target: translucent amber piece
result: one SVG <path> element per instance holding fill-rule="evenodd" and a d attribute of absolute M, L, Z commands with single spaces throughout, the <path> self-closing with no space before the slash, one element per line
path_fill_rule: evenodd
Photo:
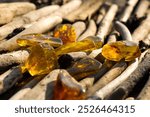
<path fill-rule="evenodd" d="M 58 76 L 56 84 L 54 88 L 54 95 L 53 99 L 60 100 L 71 100 L 84 99 L 85 97 L 85 89 L 70 75 L 67 71 L 63 70 L 61 70 Z"/>
<path fill-rule="evenodd" d="M 45 43 L 49 44 L 54 47 L 58 47 L 62 45 L 63 45 L 63 43 L 61 39 L 48 36 L 49 35 L 37 34 L 29 34 L 21 36 L 18 40 L 17 38 L 17 43 L 21 46 L 31 46 L 35 43 Z"/>
<path fill-rule="evenodd" d="M 69 43 L 61 46 L 56 49 L 55 48 L 56 54 L 56 55 L 60 55 L 65 54 L 71 52 L 83 51 L 88 52 L 93 50 L 96 49 L 100 48 L 102 46 L 102 42 L 100 41 L 98 37 L 91 36 L 84 39 L 84 40 L 72 43 Z"/>
<path fill-rule="evenodd" d="M 76 41 L 76 35 L 75 28 L 70 24 L 62 24 L 58 26 L 57 26 L 55 30 L 54 31 L 53 36 L 57 38 L 61 38 L 64 44 L 71 43 Z"/>
<path fill-rule="evenodd" d="M 126 61 L 131 61 L 140 56 L 141 53 L 139 48 L 138 45 L 132 42 L 128 41 L 116 41 L 118 42 L 114 42 L 107 44 L 105 44 L 102 49 L 102 54 L 106 59 L 114 61 L 119 61 L 123 59 Z"/>
<path fill-rule="evenodd" d="M 22 71 L 28 70 L 29 73 L 33 76 L 38 75 L 47 74 L 52 70 L 57 67 L 57 58 L 55 54 L 54 50 L 50 49 L 52 48 L 48 46 L 50 45 L 47 45 L 43 44 L 45 45 L 39 44 L 35 44 L 31 46 L 30 49 L 30 54 L 27 60 L 22 67 Z"/>
<path fill-rule="evenodd" d="M 71 67 L 66 70 L 77 80 L 81 80 L 81 79 L 90 75 L 94 74 L 101 68 L 102 64 L 98 61 L 94 59 L 90 58 L 84 58 L 78 61 Z"/>

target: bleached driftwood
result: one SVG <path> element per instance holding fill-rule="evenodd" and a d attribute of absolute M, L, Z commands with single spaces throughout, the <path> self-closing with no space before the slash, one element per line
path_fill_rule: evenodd
<path fill-rule="evenodd" d="M 23 20 L 27 23 L 30 23 L 36 21 L 41 18 L 49 15 L 53 12 L 59 9 L 59 6 L 57 5 L 52 5 L 48 6 L 41 8 L 37 10 L 32 11 L 22 16 Z"/>
<path fill-rule="evenodd" d="M 94 98 L 92 99 L 104 99 L 114 91 L 121 83 L 125 81 L 132 72 L 137 68 L 138 64 L 138 59 L 137 59 L 131 63 L 125 70 L 126 71 L 122 71 L 124 72 L 115 79 L 109 83 L 101 89 L 96 92 L 92 97 Z"/>
<path fill-rule="evenodd" d="M 124 10 L 123 13 L 122 12 L 119 20 L 123 22 L 127 22 L 127 21 L 129 18 L 134 8 L 138 2 L 140 0 L 129 0 L 127 3 L 127 5 Z"/>
<path fill-rule="evenodd" d="M 12 38 L 8 40 L 1 43 L 0 44 L 0 51 L 11 51 L 19 48 L 19 46 L 16 41 L 19 37 L 26 34 L 37 33 L 43 33 L 49 30 L 58 24 L 62 22 L 62 18 L 58 16 L 50 16 L 43 18 L 31 26 L 20 33 Z"/>
<path fill-rule="evenodd" d="M 112 70 L 110 70 L 104 75 L 100 78 L 99 79 L 87 92 L 87 97 L 89 97 L 93 95 L 96 91 L 104 87 L 105 86 L 121 74 L 127 67 L 127 63 L 123 61 L 119 61 L 121 62 L 115 64 L 111 69 Z"/>
<path fill-rule="evenodd" d="M 20 50 L 18 51 L 11 52 L 9 53 L 1 54 L 0 57 L 0 69 L 2 69 L 11 65 L 16 64 L 21 64 L 25 62 L 25 59 L 26 61 L 29 55 L 29 52 L 25 50 Z"/>
<path fill-rule="evenodd" d="M 102 41 L 103 43 L 105 39 L 105 38 L 110 30 L 111 28 L 112 21 L 113 21 L 118 10 L 118 6 L 114 4 L 112 5 L 111 6 L 105 16 L 100 24 L 100 25 L 98 29 L 97 35 Z"/>
<path fill-rule="evenodd" d="M 78 41 L 80 41 L 89 36 L 94 36 L 96 33 L 97 28 L 95 23 L 94 20 L 91 20 L 90 19 L 89 24 L 86 30 L 78 39 Z"/>
<path fill-rule="evenodd" d="M 34 100 L 32 99 L 36 100 L 39 100 L 52 99 L 54 91 L 54 86 L 57 78 L 60 71 L 59 69 L 55 70 L 54 70 L 51 72 L 45 77 L 34 87 L 23 96 L 20 98 L 18 99 L 27 100 Z"/>
<path fill-rule="evenodd" d="M 13 20 L 12 19 L 16 16 L 24 14 L 35 9 L 37 7 L 35 5 L 31 3 L 25 2 L 21 3 L 23 2 L 17 2 L 19 3 L 15 2 L 17 3 L 8 3 L 7 5 L 0 8 L 0 24 L 4 24 L 9 22 Z"/>
<path fill-rule="evenodd" d="M 83 32 L 86 28 L 86 26 L 84 22 L 79 21 L 77 22 L 72 25 L 75 29 L 76 35 L 76 41 L 78 38 Z"/>
<path fill-rule="evenodd" d="M 141 0 L 139 4 L 136 9 L 134 14 L 135 14 L 137 18 L 139 18 L 144 17 L 148 8 L 150 4 L 149 0 Z"/>

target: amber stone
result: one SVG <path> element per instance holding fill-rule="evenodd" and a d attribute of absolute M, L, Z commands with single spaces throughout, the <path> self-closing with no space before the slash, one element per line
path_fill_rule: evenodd
<path fill-rule="evenodd" d="M 61 38 L 64 44 L 75 42 L 76 42 L 76 37 L 77 39 L 75 29 L 71 24 L 61 24 L 59 25 L 55 28 L 55 29 L 53 33 L 53 36 L 57 38 Z"/>
<path fill-rule="evenodd" d="M 123 59 L 126 61 L 131 61 L 140 56 L 141 53 L 139 47 L 136 43 L 129 41 L 119 41 L 110 43 L 104 45 L 102 49 L 102 54 L 106 59 L 114 61 L 119 61 Z"/>

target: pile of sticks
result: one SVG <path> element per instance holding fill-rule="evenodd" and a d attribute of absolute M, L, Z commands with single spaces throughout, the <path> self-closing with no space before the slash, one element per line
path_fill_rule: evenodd
<path fill-rule="evenodd" d="M 56 92 L 55 87 L 61 77 L 68 77 L 72 79 L 69 83 L 77 83 L 77 86 L 81 86 L 86 92 L 84 99 L 94 100 L 97 99 L 128 99 L 150 99 L 150 49 L 149 50 L 150 42 L 150 4 L 149 0 L 122 0 L 121 3 L 117 0 L 68 0 L 62 5 L 50 5 L 37 9 L 33 3 L 26 2 L 8 3 L 0 3 L 0 41 L 0 91 L 0 99 L 19 100 L 37 100 L 54 99 L 54 95 Z M 114 27 L 116 21 L 119 21 L 125 24 L 129 29 L 132 34 L 131 40 L 139 45 L 142 51 L 141 56 L 130 62 L 121 61 L 117 62 L 109 61 L 105 61 L 105 58 L 101 54 L 101 49 L 94 50 L 89 54 L 82 52 L 74 52 L 61 56 L 59 63 L 61 67 L 52 71 L 48 74 L 39 76 L 31 76 L 27 73 L 22 73 L 20 66 L 22 64 L 26 61 L 30 53 L 26 50 L 20 48 L 16 41 L 22 35 L 34 33 L 41 33 L 51 35 L 57 25 L 66 23 L 74 26 L 77 36 L 76 41 L 80 41 L 89 36 L 96 36 L 101 39 L 102 43 L 104 44 L 117 41 L 123 35 L 122 39 L 126 38 L 130 38 L 120 31 L 119 27 Z M 85 69 L 78 69 L 74 70 L 75 64 L 70 68 L 65 68 L 65 63 L 74 64 L 70 61 L 75 61 L 76 65 L 83 62 L 87 64 Z M 92 60 L 92 63 L 87 62 Z M 85 73 L 81 75 L 80 73 Z"/>

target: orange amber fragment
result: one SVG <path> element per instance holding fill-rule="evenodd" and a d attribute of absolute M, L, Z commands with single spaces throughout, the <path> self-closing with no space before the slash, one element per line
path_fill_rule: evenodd
<path fill-rule="evenodd" d="M 58 76 L 57 81 L 54 88 L 54 95 L 53 99 L 58 100 L 74 100 L 81 99 L 85 99 L 85 90 L 71 75 L 65 70 L 61 70 Z"/>
<path fill-rule="evenodd" d="M 75 28 L 70 24 L 62 24 L 58 26 L 57 26 L 55 30 L 54 31 L 53 36 L 57 38 L 61 38 L 64 44 L 75 42 L 77 37 L 76 36 Z"/>
<path fill-rule="evenodd" d="M 138 45 L 133 42 L 129 41 L 119 41 L 110 43 L 104 45 L 102 49 L 102 54 L 106 59 L 114 61 L 119 61 L 123 59 L 126 61 L 131 61 L 140 56 L 141 53 L 139 48 Z"/>
<path fill-rule="evenodd" d="M 54 50 L 50 49 L 52 48 L 48 46 L 50 45 L 35 44 L 29 48 L 30 50 L 30 54 L 28 58 L 25 62 L 23 66 L 21 67 L 23 72 L 27 70 L 28 70 L 29 73 L 33 76 L 38 75 L 47 74 L 52 70 L 57 67 L 57 58 L 55 54 Z"/>

